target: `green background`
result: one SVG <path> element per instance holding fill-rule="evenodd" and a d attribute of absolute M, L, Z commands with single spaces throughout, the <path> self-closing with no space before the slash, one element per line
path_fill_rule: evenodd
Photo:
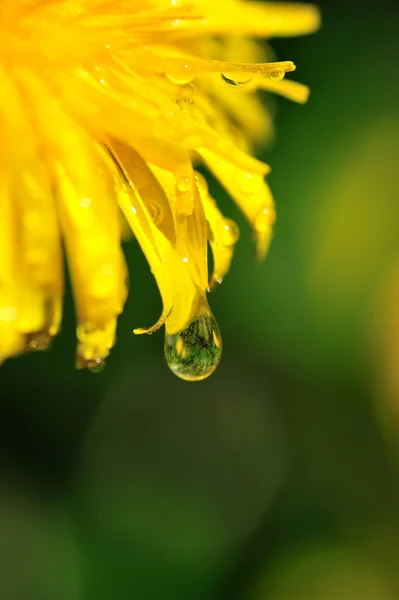
<path fill-rule="evenodd" d="M 277 202 L 278 219 L 270 255 L 262 266 L 254 264 L 249 229 L 224 192 L 211 181 L 211 187 L 225 213 L 240 222 L 241 235 L 231 272 L 209 301 L 223 333 L 224 358 L 213 378 L 197 385 L 176 380 L 163 363 L 163 335 L 133 337 L 132 328 L 156 321 L 161 303 L 149 269 L 135 241 L 125 246 L 132 288 L 118 328 L 118 342 L 102 374 L 74 371 L 74 321 L 72 299 L 67 294 L 63 329 L 51 352 L 8 361 L 0 370 L 0 598 L 6 600 L 170 600 L 396 600 L 399 596 L 398 432 L 399 390 L 395 357 L 399 358 L 399 269 L 398 202 L 399 81 L 396 75 L 399 49 L 397 2 L 359 3 L 322 1 L 323 27 L 315 36 L 273 41 L 279 59 L 293 59 L 298 67 L 295 77 L 311 86 L 312 94 L 306 107 L 278 99 L 277 134 L 272 146 L 259 155 L 274 167 L 269 179 Z"/>

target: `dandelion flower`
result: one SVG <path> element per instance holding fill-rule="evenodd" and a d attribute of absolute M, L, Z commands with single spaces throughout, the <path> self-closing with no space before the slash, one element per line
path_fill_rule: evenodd
<path fill-rule="evenodd" d="M 74 294 L 77 319 L 77 367 L 100 368 L 115 342 L 116 323 L 127 296 L 127 271 L 120 243 L 127 223 L 142 249 L 158 285 L 164 311 L 154 326 L 134 330 L 137 334 L 153 332 L 166 325 L 165 356 L 170 367 L 181 379 L 200 380 L 212 373 L 221 358 L 221 336 L 206 299 L 206 291 L 222 281 L 228 269 L 239 233 L 236 224 L 222 215 L 208 191 L 205 179 L 194 169 L 201 163 L 219 179 L 243 212 L 254 230 L 258 258 L 266 254 L 275 217 L 272 197 L 264 179 L 270 168 L 249 155 L 255 141 L 264 139 L 271 131 L 270 117 L 255 96 L 257 89 L 269 90 L 301 102 L 307 98 L 307 87 L 283 79 L 285 73 L 295 70 L 293 62 L 266 62 L 255 39 L 310 33 L 318 27 L 318 11 L 311 5 L 248 2 L 237 0 L 0 0 L 0 333 L 0 361 L 25 351 L 45 349 L 60 328 L 64 282 L 63 255 L 65 251 Z M 214 254 L 214 271 L 208 282 L 207 242 Z"/>

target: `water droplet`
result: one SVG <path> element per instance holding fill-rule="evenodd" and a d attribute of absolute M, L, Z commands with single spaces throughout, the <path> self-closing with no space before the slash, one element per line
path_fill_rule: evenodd
<path fill-rule="evenodd" d="M 186 101 L 192 101 L 196 93 L 196 88 L 194 84 L 193 83 L 189 83 L 189 84 L 182 86 L 179 91 L 180 91 L 180 98 L 185 100 Z"/>
<path fill-rule="evenodd" d="M 224 219 L 219 225 L 219 233 L 221 241 L 225 246 L 231 246 L 235 244 L 238 240 L 240 235 L 239 227 L 233 220 L 229 219 Z"/>
<path fill-rule="evenodd" d="M 262 207 L 258 212 L 255 218 L 254 225 L 255 230 L 260 233 L 268 231 L 275 221 L 275 212 L 273 207 Z"/>
<path fill-rule="evenodd" d="M 187 73 L 182 72 L 180 73 L 174 73 L 176 74 L 166 73 L 165 75 L 166 79 L 175 85 L 184 86 L 191 83 L 194 79 L 194 75 Z"/>
<path fill-rule="evenodd" d="M 236 184 L 239 191 L 244 194 L 253 194 L 254 190 L 253 189 L 253 174 L 238 170 L 237 171 L 234 177 L 234 183 Z"/>
<path fill-rule="evenodd" d="M 181 379 L 188 381 L 200 381 L 210 376 L 218 366 L 221 359 L 222 349 L 222 342 L 220 332 L 217 324 L 212 314 L 208 312 L 195 317 L 191 324 L 184 330 L 174 334 L 169 334 L 166 330 L 165 343 L 165 356 L 167 364 L 174 374 Z"/>
<path fill-rule="evenodd" d="M 285 76 L 285 72 L 282 69 L 278 68 L 277 68 L 269 74 L 269 78 L 277 82 L 281 81 Z"/>
<path fill-rule="evenodd" d="M 234 74 L 222 73 L 221 77 L 222 77 L 223 81 L 232 87 L 241 87 L 251 82 L 253 78 L 254 77 L 243 74 Z"/>
<path fill-rule="evenodd" d="M 52 339 L 47 330 L 33 333 L 27 335 L 26 340 L 26 350 L 29 352 L 42 352 L 47 351 L 50 347 Z"/>
<path fill-rule="evenodd" d="M 91 360 L 87 362 L 87 368 L 91 373 L 96 374 L 101 373 L 105 368 L 105 361 L 98 357 L 96 358 Z"/>
<path fill-rule="evenodd" d="M 163 209 L 160 205 L 156 203 L 153 203 L 148 206 L 148 210 L 152 219 L 153 223 L 157 226 L 163 219 L 164 214 Z"/>
<path fill-rule="evenodd" d="M 176 182 L 177 190 L 182 193 L 185 193 L 191 190 L 191 182 L 189 177 L 187 176 L 182 176 L 178 177 Z"/>

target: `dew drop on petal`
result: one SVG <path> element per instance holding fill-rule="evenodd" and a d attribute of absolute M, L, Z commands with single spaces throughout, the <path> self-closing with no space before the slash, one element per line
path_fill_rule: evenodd
<path fill-rule="evenodd" d="M 196 92 L 196 88 L 194 84 L 190 83 L 189 84 L 181 86 L 180 90 L 179 91 L 179 98 L 183 101 L 187 103 L 193 103 L 193 97 L 195 96 Z"/>
<path fill-rule="evenodd" d="M 212 314 L 209 312 L 196 316 L 189 326 L 182 331 L 172 334 L 166 331 L 164 351 L 167 365 L 176 376 L 186 381 L 199 381 L 207 378 L 215 371 L 221 359 L 222 351 L 222 342 L 220 332 L 217 324 Z"/>
<path fill-rule="evenodd" d="M 154 224 L 157 225 L 163 220 L 164 212 L 163 214 L 163 209 L 160 205 L 156 203 L 153 203 L 148 206 L 148 210 Z"/>
<path fill-rule="evenodd" d="M 183 86 L 189 84 L 193 81 L 194 77 L 194 75 L 181 72 L 183 73 L 165 73 L 165 76 L 168 81 L 176 85 Z"/>
<path fill-rule="evenodd" d="M 259 232 L 264 232 L 268 231 L 270 227 L 274 224 L 275 220 L 275 213 L 273 207 L 262 207 L 258 212 L 255 218 L 254 225 L 255 230 Z"/>
<path fill-rule="evenodd" d="M 220 224 L 219 229 L 219 233 L 221 241 L 225 246 L 232 246 L 238 241 L 240 234 L 239 228 L 237 224 L 233 220 L 229 219 L 224 219 Z"/>
<path fill-rule="evenodd" d="M 244 194 L 252 195 L 254 193 L 253 186 L 253 177 L 251 173 L 247 173 L 238 169 L 234 176 L 234 183 L 237 187 L 240 192 Z"/>
<path fill-rule="evenodd" d="M 189 177 L 185 176 L 180 176 L 182 177 L 178 177 L 176 183 L 177 189 L 179 192 L 184 193 L 190 191 L 191 185 L 191 181 Z"/>
<path fill-rule="evenodd" d="M 249 76 L 249 77 L 242 74 L 241 75 L 237 75 L 225 73 L 222 73 L 221 78 L 222 76 L 223 81 L 232 87 L 240 87 L 244 86 L 252 81 L 253 77 Z"/>
<path fill-rule="evenodd" d="M 278 82 L 282 80 L 285 76 L 285 72 L 282 69 L 278 68 L 277 69 L 273 71 L 269 74 L 269 78 L 274 81 Z"/>

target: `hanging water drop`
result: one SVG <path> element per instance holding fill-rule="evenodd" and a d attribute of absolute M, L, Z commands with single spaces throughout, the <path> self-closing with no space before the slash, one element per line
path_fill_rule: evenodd
<path fill-rule="evenodd" d="M 285 72 L 282 69 L 278 68 L 277 68 L 269 74 L 269 78 L 274 81 L 277 82 L 281 81 L 285 76 Z"/>
<path fill-rule="evenodd" d="M 196 316 L 189 326 L 182 331 L 172 334 L 166 332 L 164 349 L 166 361 L 168 366 L 177 377 L 186 381 L 199 381 L 207 378 L 215 371 L 221 359 L 222 349 L 222 342 L 220 332 L 217 324 L 212 314 L 208 312 Z"/>
<path fill-rule="evenodd" d="M 105 361 L 99 357 L 94 359 L 87 362 L 87 368 L 91 373 L 96 374 L 101 373 L 105 368 Z"/>
<path fill-rule="evenodd" d="M 234 87 L 241 87 L 251 82 L 253 78 L 252 76 L 246 76 L 243 74 L 239 74 L 235 75 L 235 74 L 222 73 L 221 76 L 224 82 L 228 84 L 229 86 Z"/>
<path fill-rule="evenodd" d="M 42 352 L 46 351 L 50 349 L 52 339 L 48 331 L 44 330 L 39 332 L 28 334 L 26 338 L 26 352 Z"/>

